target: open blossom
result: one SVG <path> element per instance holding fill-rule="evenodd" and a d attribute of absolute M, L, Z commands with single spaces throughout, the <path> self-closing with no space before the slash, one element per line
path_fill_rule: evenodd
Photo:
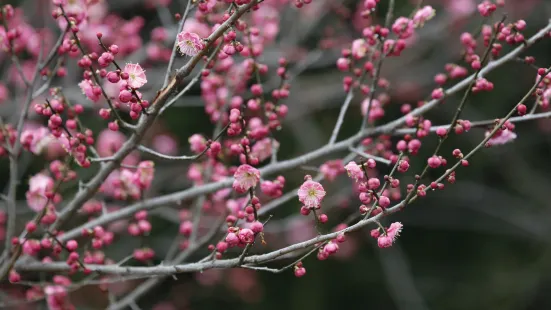
<path fill-rule="evenodd" d="M 488 140 L 487 144 L 491 146 L 498 145 L 502 145 L 510 142 L 516 139 L 517 135 L 513 132 L 508 129 L 504 129 L 506 130 L 499 131 L 491 138 Z M 486 138 L 490 133 L 488 130 L 485 134 Z"/>
<path fill-rule="evenodd" d="M 356 181 L 363 178 L 364 177 L 364 173 L 359 165 L 357 164 L 353 161 L 350 161 L 344 168 L 346 169 L 348 176 Z"/>
<path fill-rule="evenodd" d="M 193 134 L 188 140 L 190 147 L 191 151 L 197 154 L 198 154 L 204 151 L 207 147 L 207 141 L 202 135 L 198 134 Z"/>
<path fill-rule="evenodd" d="M 135 173 L 135 177 L 138 184 L 142 189 L 146 189 L 149 188 L 152 182 L 154 175 L 155 169 L 155 165 L 153 161 L 143 161 L 138 164 L 138 167 Z"/>
<path fill-rule="evenodd" d="M 95 87 L 94 86 L 90 80 L 84 79 L 86 80 L 81 81 L 78 85 L 81 89 L 84 95 L 93 102 L 97 102 L 100 98 L 101 92 L 99 92 L 95 91 Z"/>
<path fill-rule="evenodd" d="M 403 226 L 400 222 L 396 222 L 391 224 L 389 228 L 386 230 L 386 234 L 379 235 L 378 238 L 378 246 L 381 248 L 386 248 L 392 246 L 392 245 L 395 241 L 401 232 L 402 230 Z"/>
<path fill-rule="evenodd" d="M 410 38 L 414 33 L 414 21 L 411 20 L 405 17 L 401 17 L 397 18 L 392 27 L 392 31 L 400 37 L 398 38 L 405 39 Z"/>
<path fill-rule="evenodd" d="M 334 181 L 338 175 L 345 172 L 345 168 L 343 167 L 342 160 L 338 159 L 336 160 L 332 160 L 328 161 L 320 166 L 320 171 L 328 181 Z"/>
<path fill-rule="evenodd" d="M 357 39 L 352 42 L 352 49 L 351 49 L 353 57 L 357 59 L 360 59 L 366 56 L 369 47 L 365 39 Z"/>
<path fill-rule="evenodd" d="M 260 179 L 260 174 L 259 170 L 247 164 L 242 164 L 244 165 L 239 166 L 234 175 L 235 180 L 232 185 L 235 191 L 239 193 L 244 193 L 250 189 L 255 187 Z"/>
<path fill-rule="evenodd" d="M 22 132 L 21 137 L 21 142 L 23 146 L 29 149 L 33 154 L 37 155 L 41 154 L 44 149 L 53 141 L 55 140 L 51 134 L 49 129 L 45 127 L 41 127 L 34 129 L 29 129 Z"/>
<path fill-rule="evenodd" d="M 119 199 L 124 200 L 128 199 L 129 197 L 136 200 L 140 198 L 141 194 L 141 190 L 139 186 L 138 182 L 136 182 L 137 179 L 135 175 L 131 170 L 123 169 L 120 173 L 119 177 L 120 183 L 119 188 L 115 190 L 115 197 Z"/>
<path fill-rule="evenodd" d="M 44 292 L 46 296 L 46 300 L 49 310 L 71 310 L 76 309 L 70 302 L 66 288 L 60 285 L 49 285 L 44 288 Z"/>
<path fill-rule="evenodd" d="M 62 133 L 58 138 L 57 136 L 57 141 L 67 153 L 70 153 L 71 151 L 71 145 L 69 139 L 69 137 L 65 134 L 67 133 Z"/>
<path fill-rule="evenodd" d="M 182 31 L 177 36 L 177 43 L 181 53 L 185 55 L 191 56 L 195 56 L 198 52 L 204 48 L 204 44 L 202 42 L 200 36 L 195 33 L 188 32 Z"/>
<path fill-rule="evenodd" d="M 40 173 L 30 178 L 29 183 L 29 189 L 26 193 L 26 197 L 29 207 L 33 210 L 37 212 L 41 211 L 46 205 L 47 201 L 48 203 L 47 193 L 53 191 L 54 185 L 54 180 L 50 177 L 44 174 Z"/>
<path fill-rule="evenodd" d="M 384 116 L 384 110 L 381 105 L 380 101 L 374 98 L 371 102 L 368 97 L 362 102 L 361 106 L 361 110 L 362 116 L 365 116 L 369 108 L 369 114 L 370 112 L 369 119 L 371 121 L 376 120 Z"/>
<path fill-rule="evenodd" d="M 430 20 L 431 19 L 435 16 L 435 10 L 430 6 L 425 6 L 418 11 L 417 11 L 413 18 L 413 22 L 415 25 L 415 27 L 422 27 L 426 21 Z"/>
<path fill-rule="evenodd" d="M 147 82 L 145 71 L 139 64 L 134 64 L 128 63 L 124 68 L 124 72 L 128 73 L 129 77 L 128 80 L 128 85 L 133 88 L 139 88 L 146 84 Z"/>
<path fill-rule="evenodd" d="M 304 204 L 305 208 L 315 209 L 319 209 L 321 202 L 325 196 L 326 193 L 322 185 L 318 182 L 313 181 L 310 176 L 306 176 L 306 181 L 299 187 L 298 193 L 299 201 Z"/>
<path fill-rule="evenodd" d="M 265 138 L 263 139 L 258 141 L 252 146 L 251 151 L 251 155 L 257 158 L 261 162 L 265 160 L 271 156 L 273 151 L 271 146 L 275 146 L 276 149 L 279 148 L 279 142 L 275 140 L 273 140 L 269 138 Z"/>
<path fill-rule="evenodd" d="M 472 0 L 455 0 L 447 3 L 447 10 L 450 12 L 453 17 L 458 19 L 461 18 L 467 17 L 471 14 L 476 10 L 476 1 Z"/>
<path fill-rule="evenodd" d="M 153 149 L 163 154 L 170 155 L 175 155 L 178 149 L 178 145 L 176 140 L 171 136 L 166 134 L 160 134 L 162 135 L 157 135 L 153 138 L 152 145 Z"/>
<path fill-rule="evenodd" d="M 195 18 L 192 17 L 188 17 L 182 29 L 183 32 L 194 33 L 195 33 L 200 37 L 208 37 L 211 32 L 210 28 L 205 24 L 200 22 Z"/>

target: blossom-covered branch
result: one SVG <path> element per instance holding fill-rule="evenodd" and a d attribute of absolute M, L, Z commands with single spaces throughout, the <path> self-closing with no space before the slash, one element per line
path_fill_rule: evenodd
<path fill-rule="evenodd" d="M 516 124 L 550 118 L 551 80 L 549 64 L 528 54 L 537 42 L 551 37 L 551 19 L 534 34 L 527 27 L 536 23 L 508 15 L 503 0 L 484 0 L 468 12 L 459 12 L 451 3 L 435 8 L 421 1 L 408 6 L 395 1 L 366 0 L 353 5 L 342 1 L 281 0 L 273 1 L 252 0 L 194 1 L 147 0 L 141 5 L 156 19 L 151 23 L 140 16 L 125 20 L 102 0 L 49 0 L 48 5 L 60 35 L 57 40 L 50 29 L 39 29 L 23 10 L 4 4 L 0 17 L 0 60 L 9 63 L 6 82 L 0 82 L 0 102 L 14 99 L 12 118 L 0 118 L 0 156 L 9 159 L 9 179 L 2 199 L 7 207 L 0 211 L 0 237 L 5 239 L 0 265 L 0 279 L 25 292 L 28 302 L 45 302 L 50 309 L 74 309 L 77 303 L 70 297 L 72 290 L 94 285 L 106 291 L 105 309 L 138 308 L 139 300 L 170 276 L 216 269 L 249 272 L 290 273 L 299 278 L 306 276 L 312 255 L 320 262 L 338 256 L 358 236 L 370 238 L 382 251 L 400 241 L 400 235 L 409 232 L 407 220 L 387 221 L 391 216 L 433 192 L 453 188 L 461 168 L 477 164 L 473 156 L 488 147 L 515 147 Z M 512 62 L 537 72 L 532 88 L 514 105 L 506 115 L 484 115 L 482 120 L 468 120 L 465 116 L 481 92 L 491 97 L 502 84 L 489 74 Z M 431 38 L 453 49 L 457 59 L 442 66 L 434 59 L 426 60 L 414 88 L 403 81 L 410 67 L 395 65 L 408 54 L 421 63 L 427 50 L 424 34 L 440 19 L 439 32 L 461 29 L 457 35 Z M 443 148 L 466 135 L 481 142 L 467 152 L 455 146 L 451 152 Z M 114 297 L 112 285 L 132 280 L 140 282 Z M 452 111 L 451 121 L 434 120 L 431 113 L 441 109 Z M 321 98 L 335 103 L 337 114 L 320 112 Z M 307 78 L 303 73 L 320 58 L 324 60 Z M 333 74 L 317 74 L 329 62 Z M 302 118 L 315 113 L 320 122 Z M 33 211 L 28 214 L 19 212 L 20 205 Z M 323 98 L 337 91 L 342 98 Z M 471 28 L 470 18 L 481 27 Z M 188 141 L 181 151 L 179 141 Z"/>

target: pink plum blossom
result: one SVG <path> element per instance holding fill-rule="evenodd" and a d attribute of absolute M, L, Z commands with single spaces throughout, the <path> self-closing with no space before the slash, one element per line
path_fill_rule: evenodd
<path fill-rule="evenodd" d="M 233 186 L 234 190 L 239 193 L 244 193 L 250 189 L 255 187 L 260 179 L 260 174 L 259 170 L 247 164 L 242 164 L 244 165 L 239 166 L 234 175 L 235 181 L 234 179 Z"/>
<path fill-rule="evenodd" d="M 54 190 L 54 180 L 50 177 L 44 174 L 40 173 L 35 175 L 29 179 L 29 189 L 26 193 L 26 197 L 29 207 L 33 210 L 37 212 L 41 211 L 46 205 L 48 201 L 47 194 L 48 193 Z"/>
<path fill-rule="evenodd" d="M 413 22 L 415 25 L 415 27 L 421 27 L 425 24 L 424 23 L 431 19 L 435 16 L 435 10 L 430 6 L 424 6 L 424 7 L 418 10 L 415 14 L 413 18 Z"/>
<path fill-rule="evenodd" d="M 272 156 L 273 151 L 273 147 L 274 145 L 276 149 L 279 148 L 279 142 L 271 139 L 272 138 L 265 138 L 263 139 L 258 141 L 252 146 L 251 150 L 251 154 L 252 156 L 257 158 L 261 162 Z"/>
<path fill-rule="evenodd" d="M 146 75 L 145 74 L 145 70 L 138 64 L 132 64 L 130 63 L 125 66 L 123 71 L 129 74 L 128 82 L 128 86 L 129 86 L 136 89 L 141 87 L 147 83 Z"/>
<path fill-rule="evenodd" d="M 36 155 L 40 155 L 43 151 L 51 142 L 55 141 L 54 137 L 51 134 L 49 129 L 45 127 L 41 127 L 34 129 L 28 129 L 22 132 L 21 139 L 22 145 L 29 149 L 29 151 Z"/>
<path fill-rule="evenodd" d="M 204 151 L 207 147 L 207 141 L 202 135 L 198 134 L 193 134 L 188 140 L 192 152 L 198 154 Z"/>
<path fill-rule="evenodd" d="M 304 204 L 305 207 L 311 209 L 319 209 L 322 201 L 326 194 L 326 193 L 322 185 L 318 182 L 312 180 L 310 176 L 307 176 L 305 182 L 299 187 L 298 193 L 299 201 Z"/>
<path fill-rule="evenodd" d="M 396 222 L 391 224 L 384 234 L 378 235 L 377 240 L 378 238 L 378 246 L 381 248 L 386 248 L 392 246 L 392 245 L 400 234 L 402 230 L 403 226 L 401 222 Z"/>
<path fill-rule="evenodd" d="M 199 51 L 203 49 L 204 45 L 202 42 L 200 37 L 196 33 L 192 33 L 183 31 L 177 35 L 177 43 L 181 53 L 184 55 L 193 56 L 197 55 Z"/>
<path fill-rule="evenodd" d="M 476 8 L 476 1 L 472 0 L 454 0 L 452 1 L 448 1 L 447 7 L 446 7 L 448 11 L 452 14 L 452 16 L 458 19 L 466 17 L 475 12 Z"/>
<path fill-rule="evenodd" d="M 369 47 L 365 39 L 357 39 L 352 42 L 352 49 L 351 49 L 353 57 L 357 59 L 360 59 L 366 56 L 368 51 Z"/>
<path fill-rule="evenodd" d="M 487 144 L 491 146 L 507 144 L 507 143 L 511 142 L 517 138 L 517 135 L 509 129 L 505 129 L 505 130 L 500 131 L 495 134 L 488 140 Z M 488 137 L 490 133 L 488 130 L 485 134 L 486 137 Z"/>
<path fill-rule="evenodd" d="M 353 161 L 350 161 L 344 168 L 346 169 L 348 176 L 356 181 L 363 178 L 364 177 L 364 173 L 359 165 L 357 164 Z"/>
<path fill-rule="evenodd" d="M 139 185 L 142 189 L 146 189 L 150 187 L 151 184 L 154 177 L 155 167 L 155 165 L 153 161 L 143 161 L 138 164 L 138 168 L 135 173 L 135 176 L 137 181 Z"/>
<path fill-rule="evenodd" d="M 411 20 L 405 17 L 400 17 L 398 18 L 397 18 L 392 27 L 392 31 L 396 34 L 397 34 L 399 38 L 404 39 L 410 38 L 414 33 L 414 21 Z"/>
<path fill-rule="evenodd" d="M 166 134 L 162 134 L 154 137 L 152 142 L 152 146 L 154 150 L 163 154 L 170 155 L 175 155 L 177 151 L 178 147 L 177 142 L 172 136 Z"/>
<path fill-rule="evenodd" d="M 103 157 L 109 157 L 114 155 L 122 146 L 127 139 L 125 135 L 119 131 L 113 131 L 108 129 L 104 129 L 98 136 L 96 142 L 96 148 L 99 155 Z M 132 153 L 127 156 L 123 162 L 124 164 L 133 165 L 137 164 L 138 160 L 136 157 L 136 153 Z"/>
<path fill-rule="evenodd" d="M 46 296 L 46 302 L 50 310 L 72 310 L 76 309 L 70 302 L 68 297 L 68 293 L 66 288 L 60 285 L 49 285 L 44 288 L 44 292 Z"/>
<path fill-rule="evenodd" d="M 200 22 L 195 18 L 188 18 L 186 21 L 182 30 L 182 32 L 192 33 L 196 33 L 199 37 L 207 37 L 209 36 L 211 32 L 209 27 L 205 24 Z"/>
<path fill-rule="evenodd" d="M 326 179 L 331 182 L 335 180 L 337 176 L 345 172 L 345 168 L 343 167 L 342 160 L 338 159 L 339 160 L 332 160 L 328 161 L 320 166 L 320 172 L 324 175 L 325 179 Z"/>
<path fill-rule="evenodd" d="M 140 198 L 141 194 L 141 191 L 139 187 L 138 182 L 136 182 L 137 178 L 133 172 L 127 169 L 123 169 L 120 173 L 119 177 L 120 179 L 120 186 L 115 194 L 119 199 L 124 200 L 128 198 L 131 198 L 136 200 Z"/>
<path fill-rule="evenodd" d="M 90 80 L 84 79 L 86 80 L 81 81 L 78 85 L 81 89 L 83 93 L 87 98 L 93 102 L 97 102 L 100 98 L 101 92 L 99 92 L 95 91 L 95 87 Z"/>

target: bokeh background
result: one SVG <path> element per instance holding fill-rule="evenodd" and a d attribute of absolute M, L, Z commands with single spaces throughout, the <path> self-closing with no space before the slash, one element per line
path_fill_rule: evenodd
<path fill-rule="evenodd" d="M 551 161 L 551 120 L 517 124 L 517 140 L 507 145 L 483 150 L 471 159 L 471 166 L 458 170 L 456 184 L 446 186 L 445 191 L 433 192 L 383 222 L 398 221 L 404 223 L 404 231 L 395 246 L 387 249 L 378 249 L 368 229 L 351 234 L 336 256 L 319 262 L 314 255 L 304 261 L 308 275 L 296 279 L 291 271 L 280 274 L 264 273 L 241 269 L 211 270 L 196 274 L 183 274 L 163 281 L 137 302 L 140 309 L 295 309 L 308 310 L 337 309 L 451 309 L 488 310 L 551 309 L 551 194 Z M 338 0 L 316 0 L 299 11 L 291 5 L 281 13 L 280 32 L 275 43 L 268 46 L 261 60 L 275 70 L 279 56 L 287 56 L 292 60 L 294 77 L 288 103 L 289 115 L 276 137 L 281 143 L 279 159 L 287 159 L 318 148 L 328 141 L 345 94 L 342 88 L 343 74 L 334 68 L 341 48 L 359 36 L 363 23 L 357 16 L 362 1 Z M 438 13 L 419 33 L 412 45 L 401 57 L 388 59 L 383 66 L 383 76 L 391 82 L 389 105 L 380 123 L 400 116 L 400 105 L 425 99 L 434 87 L 433 78 L 447 64 L 461 58 L 459 35 L 464 31 L 475 31 L 484 20 L 475 10 L 476 0 L 428 1 L 422 2 L 434 6 Z M 520 62 L 512 62 L 485 77 L 495 84 L 495 91 L 470 97 L 462 118 L 475 121 L 503 117 L 522 97 L 535 81 L 535 69 Z M 152 143 L 157 136 L 170 137 L 178 146 L 178 153 L 188 153 L 187 139 L 194 133 L 211 134 L 213 125 L 205 114 L 199 85 L 160 119 L 146 140 Z M 308 239 L 314 233 L 312 223 L 298 215 L 299 203 L 293 200 L 276 210 L 266 229 L 268 248 Z M 171 20 L 169 12 L 182 12 L 183 1 L 169 1 L 169 5 L 156 8 L 143 1 L 107 0 L 109 11 L 125 19 L 141 16 L 144 21 L 140 34 L 144 43 L 150 39 L 151 30 Z M 329 195 L 322 208 L 328 211 L 332 227 L 356 212 L 360 203 L 353 191 L 350 179 L 343 175 L 331 183 L 323 183 Z M 506 0 L 507 4 L 495 17 L 507 12 L 507 21 L 527 20 L 527 37 L 546 25 L 551 15 L 551 0 Z M 193 201 L 161 208 L 154 213 L 152 237 L 146 242 L 163 258 L 178 231 L 178 211 L 191 207 Z M 149 197 L 188 188 L 191 184 L 186 177 L 188 162 L 157 162 L 156 178 Z M 30 24 L 57 30 L 49 15 L 49 0 L 9 1 L 21 7 Z M 110 295 L 92 285 L 73 291 L 71 299 L 79 309 L 103 309 Z M 448 154 L 457 147 L 467 152 L 484 138 L 484 129 L 473 129 L 469 133 L 450 137 L 441 153 Z M 63 87 L 74 102 L 87 104 L 77 85 L 80 72 L 74 64 L 67 63 L 68 77 L 52 84 Z M 426 138 L 419 155 L 412 158 L 410 172 L 401 183 L 411 182 L 413 173 L 419 173 L 436 144 L 436 138 Z M 356 96 L 339 137 L 344 138 L 356 133 L 361 123 L 360 104 L 363 98 Z M 460 99 L 454 97 L 427 115 L 435 125 L 448 124 Z M 139 245 L 139 240 L 117 235 L 116 245 L 105 251 L 110 258 L 121 259 Z M 161 62 L 151 62 L 146 70 L 151 84 L 144 92 L 144 97 L 152 97 L 161 83 L 166 68 Z M 527 54 L 536 57 L 537 66 L 551 66 L 551 40 L 537 43 Z M 43 159 L 24 155 L 23 181 L 39 171 L 48 163 Z M 288 181 L 285 189 L 295 188 L 310 168 L 323 164 L 323 160 L 284 174 Z M 0 112 L 7 120 L 24 94 L 15 90 L 0 108 Z M 128 281 L 110 286 L 111 296 L 122 296 L 141 281 Z M 6 300 L 24 296 L 25 285 L 3 284 Z M 418 2 L 397 0 L 394 16 L 408 16 Z M 24 183 L 20 189 L 19 230 L 32 215 L 24 203 Z M 106 124 L 94 117 L 98 107 L 89 106 L 87 124 L 99 132 Z M 146 46 L 128 55 L 126 61 L 145 61 L 148 57 Z M 0 162 L 0 188 L 8 183 L 8 163 L 5 159 Z M 7 83 L 11 63 L 5 57 L 1 66 L 2 81 Z M 381 0 L 381 11 L 373 18 L 380 22 L 386 13 L 387 0 Z M 45 309 L 39 302 L 19 305 L 32 309 Z M 76 184 L 67 184 L 65 198 L 76 189 Z M 275 269 L 292 261 L 280 261 L 270 265 Z M 267 79 L 264 84 L 276 86 L 279 81 Z M 92 173 L 81 170 L 80 176 L 85 179 Z M 433 179 L 444 171 L 437 171 L 429 176 Z M 167 28 L 174 33 L 175 27 L 170 23 Z M 43 280 L 46 275 L 30 275 Z M 193 257 L 202 258 L 204 251 Z M 339 158 L 345 153 L 324 160 Z M 389 172 L 381 169 L 381 176 Z"/>

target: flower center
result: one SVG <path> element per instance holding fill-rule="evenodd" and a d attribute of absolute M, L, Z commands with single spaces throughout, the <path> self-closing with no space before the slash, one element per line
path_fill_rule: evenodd
<path fill-rule="evenodd" d="M 185 41 L 186 45 L 188 45 L 190 47 L 194 48 L 194 44 L 191 40 L 187 40 Z"/>
<path fill-rule="evenodd" d="M 315 189 L 311 189 L 308 191 L 308 195 L 314 197 L 316 196 L 316 191 Z"/>
<path fill-rule="evenodd" d="M 135 78 L 136 80 L 136 75 L 134 73 L 130 73 L 132 74 L 129 74 L 130 79 L 134 80 Z"/>

